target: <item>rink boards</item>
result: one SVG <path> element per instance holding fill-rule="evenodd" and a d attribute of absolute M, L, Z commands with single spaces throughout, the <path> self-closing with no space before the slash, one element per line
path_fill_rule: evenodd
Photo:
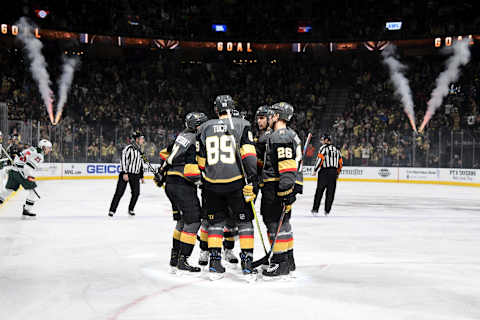
<path fill-rule="evenodd" d="M 374 167 L 352 167 L 344 167 L 339 179 L 341 181 L 364 182 L 406 183 L 421 184 L 433 184 L 480 187 L 480 169 L 472 169 L 438 168 Z M 63 179 L 67 180 L 80 179 L 113 179 L 118 176 L 120 169 L 120 164 L 104 163 L 43 163 L 38 170 L 38 180 L 59 180 Z M 317 180 L 312 166 L 307 166 L 303 168 L 305 180 Z M 145 177 L 150 180 L 153 175 L 148 168 L 145 168 Z M 152 166 L 156 168 L 159 166 L 155 164 Z"/>

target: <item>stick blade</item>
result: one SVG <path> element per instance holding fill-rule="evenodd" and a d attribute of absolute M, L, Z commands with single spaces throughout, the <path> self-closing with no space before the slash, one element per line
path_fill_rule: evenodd
<path fill-rule="evenodd" d="M 262 265 L 267 264 L 269 263 L 270 253 L 269 253 L 260 259 L 252 262 L 252 268 L 256 268 Z"/>

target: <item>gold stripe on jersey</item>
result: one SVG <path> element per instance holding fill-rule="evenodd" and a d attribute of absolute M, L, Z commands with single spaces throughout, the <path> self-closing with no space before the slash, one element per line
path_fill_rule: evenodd
<path fill-rule="evenodd" d="M 202 157 L 197 155 L 196 158 L 199 168 L 203 170 L 205 168 L 206 162 L 206 158 Z"/>
<path fill-rule="evenodd" d="M 180 240 L 181 234 L 181 232 L 175 229 L 173 233 L 173 238 L 177 240 Z"/>
<path fill-rule="evenodd" d="M 256 150 L 254 146 L 250 144 L 245 144 L 240 148 L 240 152 L 242 159 L 243 159 L 249 156 L 256 156 Z"/>
<path fill-rule="evenodd" d="M 263 179 L 264 184 L 266 182 L 275 182 L 280 181 L 280 178 L 276 177 L 272 178 Z"/>
<path fill-rule="evenodd" d="M 209 235 L 208 238 L 208 247 L 211 248 L 221 248 L 223 244 L 223 236 L 219 235 Z"/>
<path fill-rule="evenodd" d="M 167 175 L 176 175 L 186 179 L 183 173 L 182 172 L 169 170 L 167 173 Z"/>
<path fill-rule="evenodd" d="M 278 166 L 279 173 L 290 172 L 297 171 L 297 165 L 296 161 L 292 159 L 287 159 L 289 160 L 285 160 L 279 161 Z"/>
<path fill-rule="evenodd" d="M 292 237 L 288 242 L 288 250 L 289 250 L 293 249 L 294 245 L 294 241 Z"/>
<path fill-rule="evenodd" d="M 198 165 L 196 164 L 185 164 L 184 169 L 184 176 L 187 177 L 192 177 L 199 176 L 200 174 L 200 170 Z"/>
<path fill-rule="evenodd" d="M 162 160 L 166 160 L 169 156 L 170 154 L 167 150 L 166 148 L 165 148 L 161 150 L 159 155 Z"/>
<path fill-rule="evenodd" d="M 291 194 L 293 192 L 294 188 L 293 187 L 289 189 L 284 191 L 279 191 L 278 190 L 277 195 L 281 197 L 284 196 Z"/>
<path fill-rule="evenodd" d="M 295 183 L 299 185 L 302 185 L 303 187 L 303 182 L 302 181 L 298 181 L 298 179 Z"/>
<path fill-rule="evenodd" d="M 241 249 L 253 249 L 254 247 L 254 236 L 252 235 L 240 235 L 239 238 L 240 245 Z"/>
<path fill-rule="evenodd" d="M 204 176 L 204 179 L 209 182 L 212 183 L 229 183 L 235 181 L 236 181 L 243 178 L 241 175 L 239 175 L 232 178 L 226 179 L 213 179 L 206 176 Z"/>
<path fill-rule="evenodd" d="M 202 241 L 207 242 L 208 240 L 208 232 L 202 228 L 200 230 L 200 241 Z"/>
<path fill-rule="evenodd" d="M 274 253 L 285 252 L 289 249 L 289 240 L 291 239 L 285 240 L 277 239 L 274 245 L 273 250 Z"/>
<path fill-rule="evenodd" d="M 183 231 L 182 231 L 181 235 L 180 240 L 182 243 L 186 243 L 188 244 L 195 245 L 196 241 L 196 234 L 190 233 Z"/>

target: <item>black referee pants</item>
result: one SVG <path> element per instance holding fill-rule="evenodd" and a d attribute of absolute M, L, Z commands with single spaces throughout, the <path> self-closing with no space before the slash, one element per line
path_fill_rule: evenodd
<path fill-rule="evenodd" d="M 334 199 L 336 187 L 337 179 L 337 168 L 325 168 L 320 170 L 318 174 L 317 187 L 314 200 L 313 209 L 314 211 L 318 211 L 320 206 L 321 201 L 326 188 L 325 212 L 330 213 Z"/>
<path fill-rule="evenodd" d="M 128 182 L 123 180 L 124 172 L 120 172 L 115 193 L 111 203 L 110 210 L 112 212 L 116 212 L 119 202 L 123 195 L 128 184 L 130 185 L 131 193 L 131 198 L 128 209 L 131 211 L 133 211 L 137 201 L 140 194 L 140 181 L 141 177 L 140 174 L 136 174 L 128 173 Z"/>

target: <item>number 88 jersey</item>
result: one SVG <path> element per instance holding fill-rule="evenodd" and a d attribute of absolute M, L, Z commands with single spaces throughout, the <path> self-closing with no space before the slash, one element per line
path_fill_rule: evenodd
<path fill-rule="evenodd" d="M 197 161 L 200 169 L 202 170 L 205 187 L 207 189 L 219 192 L 227 192 L 241 188 L 244 184 L 242 173 L 237 155 L 236 147 L 239 148 L 241 160 L 243 163 L 248 179 L 256 175 L 257 160 L 250 123 L 244 119 L 232 118 L 234 128 L 232 133 L 229 120 L 228 119 L 220 119 L 210 120 L 203 124 L 198 130 L 197 143 Z"/>

